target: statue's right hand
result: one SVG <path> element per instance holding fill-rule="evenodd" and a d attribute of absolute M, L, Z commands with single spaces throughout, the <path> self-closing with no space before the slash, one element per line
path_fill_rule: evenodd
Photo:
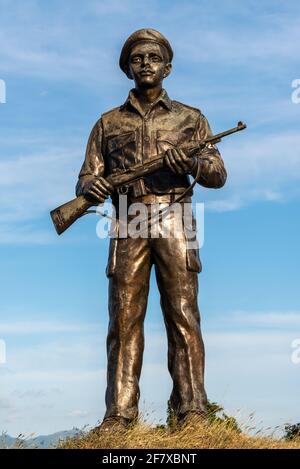
<path fill-rule="evenodd" d="M 104 203 L 105 199 L 112 195 L 114 191 L 114 187 L 103 177 L 96 178 L 98 179 L 93 179 L 85 184 L 82 191 L 82 194 L 87 197 L 100 204 Z"/>

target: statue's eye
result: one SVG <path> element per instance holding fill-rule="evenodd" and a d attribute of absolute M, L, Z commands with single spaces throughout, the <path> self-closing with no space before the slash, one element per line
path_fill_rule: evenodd
<path fill-rule="evenodd" d="M 160 62 L 161 60 L 162 59 L 158 56 L 153 56 L 152 59 L 153 62 Z"/>
<path fill-rule="evenodd" d="M 141 61 L 141 57 L 137 56 L 136 56 L 132 58 L 131 61 L 133 63 L 140 63 Z"/>

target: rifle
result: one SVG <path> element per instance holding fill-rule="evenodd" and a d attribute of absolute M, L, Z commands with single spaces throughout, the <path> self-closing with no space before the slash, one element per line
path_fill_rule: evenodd
<path fill-rule="evenodd" d="M 158 155 L 154 158 L 148 161 L 134 165 L 126 170 L 110 174 L 106 179 L 120 193 L 126 193 L 127 185 L 162 168 L 164 165 L 165 152 Z M 68 228 L 91 207 L 96 204 L 82 194 L 74 199 L 58 207 L 50 212 L 51 217 L 56 230 L 59 235 L 63 233 Z M 202 141 L 193 141 L 186 145 L 180 148 L 190 157 L 194 157 L 197 152 L 204 149 L 207 144 L 215 144 L 221 141 L 225 137 L 246 128 L 246 124 L 239 122 L 236 127 L 209 137 Z M 201 158 L 202 161 L 208 158 Z"/>

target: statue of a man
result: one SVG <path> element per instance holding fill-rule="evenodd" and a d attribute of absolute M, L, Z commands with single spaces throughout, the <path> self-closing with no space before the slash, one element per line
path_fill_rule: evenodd
<path fill-rule="evenodd" d="M 146 311 L 151 267 L 155 266 L 156 279 L 161 298 L 161 305 L 168 338 L 168 366 L 173 382 L 173 388 L 170 399 L 171 408 L 181 423 L 195 415 L 203 416 L 206 412 L 207 399 L 204 387 L 204 349 L 200 326 L 200 317 L 197 301 L 198 277 L 201 267 L 198 248 L 187 248 L 187 239 L 183 232 L 183 236 L 157 237 L 116 237 L 110 240 L 110 250 L 106 273 L 109 279 L 109 327 L 107 339 L 107 370 L 106 413 L 100 428 L 106 430 L 117 427 L 126 428 L 134 422 L 138 415 L 139 385 L 144 345 L 144 320 Z M 122 70 L 135 84 L 124 104 L 103 114 L 93 128 L 88 142 L 85 160 L 81 169 L 76 190 L 77 195 L 84 195 L 101 204 L 110 196 L 118 214 L 118 196 L 105 178 L 113 172 L 123 170 L 137 163 L 145 162 L 166 150 L 164 168 L 131 184 L 127 195 L 129 203 L 140 202 L 149 206 L 154 203 L 170 204 L 189 187 L 189 174 L 195 175 L 195 160 L 187 156 L 180 147 L 193 140 L 202 140 L 211 135 L 209 124 L 200 110 L 170 99 L 166 91 L 162 88 L 163 80 L 171 73 L 173 52 L 168 40 L 158 31 L 151 29 L 142 29 L 133 33 L 126 41 L 122 49 L 119 63 Z M 201 173 L 198 182 L 207 188 L 221 188 L 226 180 L 226 171 L 218 150 L 214 145 L 209 145 L 196 156 L 201 162 Z M 179 203 L 191 204 L 192 189 Z"/>

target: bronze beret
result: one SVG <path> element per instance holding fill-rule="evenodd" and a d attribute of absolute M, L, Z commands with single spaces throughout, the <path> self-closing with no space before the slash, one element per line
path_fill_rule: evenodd
<path fill-rule="evenodd" d="M 127 72 L 126 67 L 130 52 L 131 48 L 137 43 L 141 41 L 145 41 L 154 42 L 161 45 L 165 47 L 169 57 L 169 61 L 171 62 L 173 57 L 173 51 L 169 42 L 161 33 L 153 29 L 141 29 L 136 31 L 130 35 L 124 44 L 120 56 L 119 63 L 120 67 L 125 74 Z"/>

